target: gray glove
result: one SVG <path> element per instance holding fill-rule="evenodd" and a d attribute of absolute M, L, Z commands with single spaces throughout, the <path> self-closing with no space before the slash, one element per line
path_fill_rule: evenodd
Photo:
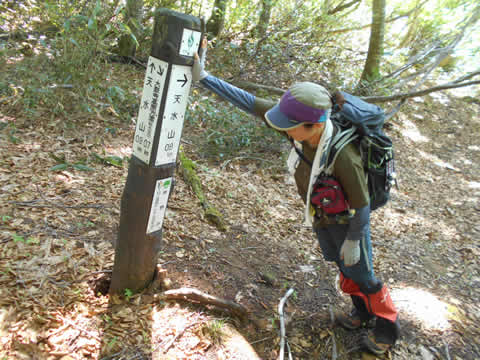
<path fill-rule="evenodd" d="M 200 55 L 199 57 L 196 53 L 195 55 L 194 64 L 193 63 L 192 73 L 193 81 L 199 81 L 205 78 L 209 75 L 204 69 L 205 62 L 207 49 L 202 47 L 201 49 L 200 47 Z"/>
<path fill-rule="evenodd" d="M 356 264 L 360 261 L 360 241 L 358 240 L 352 240 L 346 239 L 342 245 L 342 246 L 340 250 L 340 259 L 343 259 L 346 267 L 352 266 Z"/>

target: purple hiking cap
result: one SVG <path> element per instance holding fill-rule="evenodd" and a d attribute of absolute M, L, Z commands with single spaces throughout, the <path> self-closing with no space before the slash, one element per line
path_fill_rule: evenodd
<path fill-rule="evenodd" d="M 311 124 L 325 122 L 329 116 L 332 105 L 329 92 L 323 86 L 309 82 L 301 82 L 293 85 L 282 97 L 279 103 L 269 110 L 265 115 L 268 124 L 275 129 L 282 131 L 286 131 L 300 126 L 304 123 L 309 123 Z"/>

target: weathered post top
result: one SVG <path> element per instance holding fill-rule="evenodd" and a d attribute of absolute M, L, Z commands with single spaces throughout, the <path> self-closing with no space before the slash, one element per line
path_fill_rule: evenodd
<path fill-rule="evenodd" d="M 200 44 L 202 31 L 202 21 L 194 16 L 184 14 L 168 9 L 160 9 L 155 12 L 155 23 L 154 32 L 155 36 L 152 40 L 152 50 L 151 55 L 156 58 L 180 65 L 193 65 L 193 56 L 198 49 Z"/>

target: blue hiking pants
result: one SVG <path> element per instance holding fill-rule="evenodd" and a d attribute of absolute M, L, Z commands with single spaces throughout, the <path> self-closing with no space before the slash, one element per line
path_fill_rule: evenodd
<path fill-rule="evenodd" d="M 345 266 L 343 260 L 340 260 L 340 249 L 346 237 L 348 229 L 348 224 L 333 224 L 323 228 L 317 228 L 315 230 L 325 261 L 335 261 L 344 276 L 351 279 L 358 284 L 364 293 L 370 293 L 378 291 L 379 280 L 374 276 L 373 268 L 372 249 L 369 224 L 367 226 L 363 237 L 360 241 L 360 246 L 361 252 L 360 261 L 356 264 L 349 267 Z"/>

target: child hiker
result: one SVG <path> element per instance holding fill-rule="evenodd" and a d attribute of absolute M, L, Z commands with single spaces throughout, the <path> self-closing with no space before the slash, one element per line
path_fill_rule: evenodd
<path fill-rule="evenodd" d="M 361 338 L 361 346 L 380 356 L 393 346 L 398 338 L 400 330 L 397 311 L 386 286 L 374 275 L 370 227 L 370 217 L 369 194 L 362 159 L 358 148 L 351 142 L 339 152 L 333 165 L 332 174 L 343 190 L 343 196 L 348 200 L 349 208 L 345 216 L 328 216 L 315 202 L 319 195 L 315 184 L 318 176 L 324 169 L 322 156 L 326 151 L 334 130 L 330 117 L 333 104 L 342 105 L 343 96 L 338 92 L 332 96 L 323 86 L 309 82 L 300 82 L 293 85 L 284 93 L 279 102 L 275 102 L 255 96 L 207 73 L 204 69 L 207 42 L 203 39 L 199 58 L 196 54 L 193 70 L 193 79 L 200 82 L 203 86 L 246 112 L 261 117 L 268 126 L 284 134 L 291 140 L 301 144 L 301 151 L 292 151 L 289 157 L 289 168 L 294 175 L 299 194 L 305 203 L 305 222 L 313 227 L 316 234 L 325 260 L 336 263 L 340 272 L 340 289 L 351 297 L 354 309 L 349 313 L 335 313 L 337 322 L 348 330 L 365 328 L 369 329 Z"/>

